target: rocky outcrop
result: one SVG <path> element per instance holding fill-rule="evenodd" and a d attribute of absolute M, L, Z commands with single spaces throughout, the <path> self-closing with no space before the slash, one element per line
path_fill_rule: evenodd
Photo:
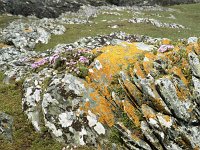
<path fill-rule="evenodd" d="M 36 44 L 38 43 L 42 43 L 47 44 L 49 39 L 50 39 L 51 35 L 52 34 L 56 35 L 60 35 L 64 33 L 66 29 L 65 28 L 63 25 L 59 25 L 53 20 L 47 19 L 43 18 L 45 19 L 38 20 L 34 20 L 23 22 L 21 20 L 15 21 L 11 23 L 4 29 L 2 31 L 0 36 L 2 40 L 10 45 L 14 45 L 16 48 L 28 50 L 32 50 L 34 49 Z"/>
<path fill-rule="evenodd" d="M 170 28 L 183 29 L 187 28 L 182 25 L 174 23 L 164 23 L 159 21 L 155 19 L 147 18 L 133 18 L 128 20 L 130 21 L 128 22 L 136 24 L 136 23 L 140 23 L 153 24 L 151 25 L 155 26 L 159 28 L 161 27 Z"/>
<path fill-rule="evenodd" d="M 34 15 L 40 18 L 46 17 L 49 18 L 54 18 L 58 17 L 61 13 L 63 13 L 67 11 L 77 11 L 79 10 L 81 6 L 89 4 L 96 6 L 106 4 L 102 1 L 86 0 L 42 0 L 0 0 L 0 12 L 7 12 L 16 15 L 22 15 L 26 16 L 30 15 Z"/>
<path fill-rule="evenodd" d="M 12 137 L 13 135 L 12 131 L 13 123 L 13 117 L 3 112 L 0 112 L 0 139 L 3 138 L 7 140 L 8 140 L 12 141 Z"/>
<path fill-rule="evenodd" d="M 108 147 L 110 144 L 111 137 L 118 137 L 118 141 L 111 141 L 116 142 L 121 149 L 143 149 L 147 150 L 154 149 L 198 149 L 200 146 L 199 140 L 200 130 L 199 125 L 200 121 L 199 96 L 199 51 L 200 46 L 197 40 L 193 41 L 189 40 L 180 42 L 163 51 L 158 50 L 165 45 L 171 45 L 170 40 L 166 39 L 153 41 L 152 40 L 146 40 L 146 44 L 142 42 L 125 42 L 119 41 L 113 45 L 106 46 L 92 50 L 81 49 L 75 50 L 68 47 L 57 47 L 54 51 L 60 54 L 53 64 L 40 66 L 24 80 L 23 108 L 28 117 L 37 131 L 41 132 L 43 126 L 47 127 L 52 136 L 59 141 L 66 143 L 72 146 L 87 145 L 96 147 L 100 146 Z M 84 72 L 86 74 L 79 75 Z"/>

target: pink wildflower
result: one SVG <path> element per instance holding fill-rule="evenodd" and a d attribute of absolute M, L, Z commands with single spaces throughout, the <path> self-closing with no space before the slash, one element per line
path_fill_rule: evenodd
<path fill-rule="evenodd" d="M 86 57 L 82 56 L 80 56 L 79 61 L 82 63 L 88 63 L 89 61 Z"/>
<path fill-rule="evenodd" d="M 174 49 L 174 46 L 172 45 L 161 45 L 159 49 L 158 48 L 158 52 L 162 52 L 162 53 L 167 51 L 171 49 Z"/>

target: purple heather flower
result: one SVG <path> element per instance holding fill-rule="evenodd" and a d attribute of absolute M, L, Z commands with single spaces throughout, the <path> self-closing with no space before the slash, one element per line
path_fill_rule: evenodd
<path fill-rule="evenodd" d="M 60 58 L 59 57 L 59 54 L 54 54 L 54 55 L 49 57 L 49 61 L 51 64 L 55 63 L 56 59 Z"/>
<path fill-rule="evenodd" d="M 162 53 L 167 51 L 171 49 L 174 49 L 174 46 L 172 45 L 161 45 L 159 49 L 158 48 L 158 52 L 162 52 Z"/>
<path fill-rule="evenodd" d="M 82 56 L 80 56 L 79 61 L 82 63 L 88 63 L 89 61 L 86 57 Z"/>
<path fill-rule="evenodd" d="M 47 56 L 46 58 L 43 58 L 42 60 L 35 62 L 32 64 L 31 65 L 32 68 L 38 68 L 38 67 L 43 65 L 48 62 L 47 60 Z"/>
<path fill-rule="evenodd" d="M 32 66 L 30 67 L 34 68 L 34 69 L 38 67 L 38 65 L 34 63 L 30 65 Z"/>

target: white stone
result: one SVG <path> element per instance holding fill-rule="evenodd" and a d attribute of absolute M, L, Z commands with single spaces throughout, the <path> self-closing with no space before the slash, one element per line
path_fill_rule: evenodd
<path fill-rule="evenodd" d="M 35 96 L 34 100 L 35 98 L 35 101 L 39 102 L 41 98 L 40 97 L 40 90 L 36 89 L 33 95 Z"/>
<path fill-rule="evenodd" d="M 88 113 L 89 115 L 87 117 L 88 123 L 89 121 L 89 126 L 92 127 L 97 124 L 97 118 L 95 114 L 93 114 L 89 109 Z"/>
<path fill-rule="evenodd" d="M 95 60 L 95 66 L 97 70 L 103 69 L 102 68 L 102 66 L 99 60 Z"/>
<path fill-rule="evenodd" d="M 193 43 L 197 43 L 198 42 L 198 38 L 196 37 L 189 37 L 188 40 L 188 44 Z"/>
<path fill-rule="evenodd" d="M 170 128 L 172 126 L 173 122 L 170 116 L 169 121 L 162 117 L 165 117 L 159 113 L 157 116 L 158 120 L 159 120 L 160 124 L 168 128 Z M 169 117 L 168 115 L 167 117 Z"/>
<path fill-rule="evenodd" d="M 65 127 L 63 128 L 71 126 L 73 122 L 73 116 L 74 116 L 73 112 L 64 112 L 66 113 L 61 113 L 59 116 L 59 121 L 62 127 Z"/>
<path fill-rule="evenodd" d="M 79 142 L 80 140 L 80 145 L 85 145 L 86 143 L 85 144 L 83 136 L 86 135 L 87 135 L 87 130 L 86 132 L 85 128 L 82 128 L 80 134 L 79 132 L 80 137 Z"/>
<path fill-rule="evenodd" d="M 157 125 L 158 123 L 155 119 L 151 118 L 149 118 L 149 123 L 152 125 Z"/>
<path fill-rule="evenodd" d="M 26 96 L 24 97 L 28 97 L 32 92 L 32 88 L 30 86 L 28 89 L 27 87 Z"/>
<path fill-rule="evenodd" d="M 149 58 L 145 57 L 144 58 L 144 62 L 148 62 L 149 60 Z"/>
<path fill-rule="evenodd" d="M 102 124 L 98 122 L 94 128 L 96 132 L 100 135 L 101 134 L 105 134 L 105 129 Z"/>
<path fill-rule="evenodd" d="M 136 43 L 136 45 L 139 50 L 148 51 L 152 51 L 155 47 L 152 45 L 148 45 L 142 42 L 138 42 L 140 43 Z"/>
<path fill-rule="evenodd" d="M 45 125 L 51 130 L 52 130 L 52 133 L 57 137 L 63 136 L 61 135 L 63 134 L 61 130 L 62 129 L 56 129 L 56 126 L 50 122 L 48 120 Z"/>
<path fill-rule="evenodd" d="M 90 74 L 91 73 L 94 73 L 93 69 L 89 69 Z"/>

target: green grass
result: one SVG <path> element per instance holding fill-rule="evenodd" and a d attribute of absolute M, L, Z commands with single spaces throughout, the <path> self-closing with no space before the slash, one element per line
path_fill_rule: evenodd
<path fill-rule="evenodd" d="M 99 34 L 102 35 L 110 34 L 111 32 L 122 31 L 130 34 L 134 34 L 147 35 L 153 37 L 169 38 L 175 40 L 181 38 L 187 38 L 191 36 L 200 36 L 200 4 L 192 4 L 188 5 L 184 5 L 170 6 L 177 10 L 174 12 L 158 11 L 143 11 L 144 15 L 143 16 L 139 15 L 135 16 L 133 13 L 124 11 L 114 11 L 121 14 L 120 16 L 116 15 L 105 14 L 101 14 L 96 17 L 91 19 L 94 23 L 83 24 L 79 25 L 65 25 L 67 31 L 62 35 L 53 35 L 50 40 L 48 44 L 38 44 L 35 49 L 35 50 L 39 51 L 43 51 L 47 49 L 55 47 L 57 44 L 66 43 L 71 43 L 83 37 L 91 36 L 95 36 Z M 150 24 L 136 24 L 128 23 L 128 21 L 120 21 L 123 19 L 129 19 L 133 17 L 147 17 L 157 19 L 163 22 L 172 23 L 177 23 L 183 25 L 191 29 L 178 29 L 162 28 L 158 28 Z M 108 27 L 114 25 L 119 25 L 119 28 L 115 29 Z M 172 13 L 176 18 L 175 20 L 168 18 Z M 102 22 L 103 19 L 108 21 L 115 20 L 112 23 L 108 22 Z M 163 17 L 158 17 L 153 14 L 159 14 Z"/>
<path fill-rule="evenodd" d="M 10 22 L 14 20 L 20 18 L 16 16 L 14 16 L 0 15 L 0 28 L 2 28 L 6 27 L 9 23 Z"/>

